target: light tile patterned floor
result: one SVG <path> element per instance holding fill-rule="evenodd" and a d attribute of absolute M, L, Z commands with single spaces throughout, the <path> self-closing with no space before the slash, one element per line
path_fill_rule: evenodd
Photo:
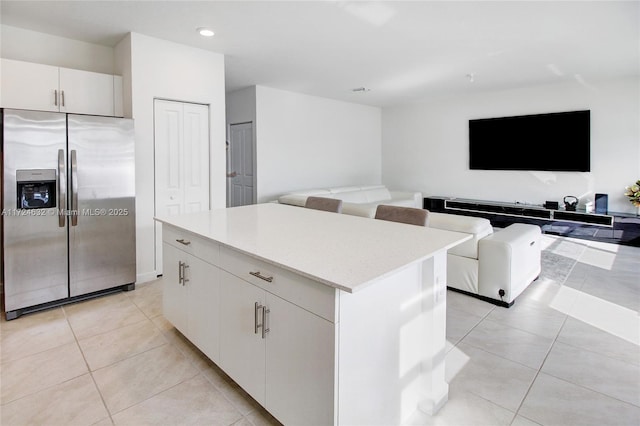
<path fill-rule="evenodd" d="M 448 292 L 447 349 L 447 379 L 450 384 L 449 401 L 435 417 L 417 413 L 410 421 L 410 425 L 517 425 L 640 425 L 640 249 L 544 235 L 545 261 L 542 276 L 524 292 L 508 310 L 458 293 Z M 163 318 L 161 309 L 162 289 L 160 280 L 136 286 L 135 290 L 25 316 L 13 321 L 0 323 L 0 425 L 20 425 L 275 425 L 279 424 Z"/>

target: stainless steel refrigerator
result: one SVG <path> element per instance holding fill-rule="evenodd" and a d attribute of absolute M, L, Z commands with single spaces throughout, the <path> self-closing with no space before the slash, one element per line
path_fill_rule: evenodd
<path fill-rule="evenodd" d="M 7 321 L 22 314 L 99 295 L 105 292 L 134 289 L 136 276 L 135 239 L 135 193 L 133 120 L 119 118 L 34 111 L 3 109 L 2 114 L 2 154 L 3 162 L 2 221 L 4 305 Z"/>

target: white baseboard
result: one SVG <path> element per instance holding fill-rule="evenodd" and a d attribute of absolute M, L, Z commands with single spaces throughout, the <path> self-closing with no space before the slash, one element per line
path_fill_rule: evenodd
<path fill-rule="evenodd" d="M 145 273 L 141 274 L 137 274 L 136 279 L 136 283 L 139 284 L 146 282 L 152 281 L 157 279 L 157 275 L 156 271 L 152 271 Z"/>

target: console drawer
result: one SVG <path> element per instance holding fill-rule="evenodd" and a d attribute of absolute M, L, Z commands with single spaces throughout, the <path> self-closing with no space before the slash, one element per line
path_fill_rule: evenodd
<path fill-rule="evenodd" d="M 336 299 L 338 295 L 338 290 L 330 286 L 317 282 L 284 269 L 270 264 L 225 247 L 220 247 L 220 267 L 232 274 L 248 282 L 321 317 L 332 322 L 337 322 L 336 313 Z"/>

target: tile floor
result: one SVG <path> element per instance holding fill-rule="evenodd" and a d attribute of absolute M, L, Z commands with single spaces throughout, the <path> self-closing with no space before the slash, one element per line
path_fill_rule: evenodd
<path fill-rule="evenodd" d="M 447 350 L 447 379 L 450 384 L 449 401 L 436 416 L 417 414 L 408 422 L 412 425 L 565 425 L 640 425 L 640 248 L 613 245 L 544 235 L 545 255 L 541 277 L 524 292 L 508 310 L 461 294 L 448 291 Z M 136 286 L 136 291 L 117 294 L 0 322 L 0 425 L 20 425 L 275 425 L 279 424 L 169 324 L 161 315 L 161 280 Z"/>

